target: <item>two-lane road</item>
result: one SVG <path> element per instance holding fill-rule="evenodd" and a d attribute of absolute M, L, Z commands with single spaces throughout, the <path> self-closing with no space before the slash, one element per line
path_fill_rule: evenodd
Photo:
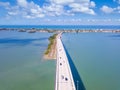
<path fill-rule="evenodd" d="M 57 49 L 57 57 L 56 72 L 56 79 L 55 86 L 55 90 L 76 90 L 75 87 L 71 71 L 69 64 L 68 59 L 66 55 L 66 53 L 61 40 L 61 34 L 62 33 L 58 34 L 57 39 L 57 47 L 56 45 Z"/>

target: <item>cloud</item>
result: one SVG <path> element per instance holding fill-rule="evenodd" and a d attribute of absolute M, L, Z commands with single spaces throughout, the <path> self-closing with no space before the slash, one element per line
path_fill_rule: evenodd
<path fill-rule="evenodd" d="M 90 3 L 90 7 L 94 7 L 93 8 L 96 6 L 95 2 L 91 1 Z"/>
<path fill-rule="evenodd" d="M 28 3 L 26 0 L 17 0 L 18 5 L 22 7 L 27 7 Z"/>
<path fill-rule="evenodd" d="M 72 9 L 73 12 L 82 13 L 84 13 L 94 15 L 96 14 L 92 8 L 94 8 L 96 4 L 95 3 L 95 2 L 88 0 L 75 0 L 74 3 L 72 3 L 69 5 Z"/>
<path fill-rule="evenodd" d="M 114 19 L 108 18 L 96 19 L 98 18 L 94 19 L 92 19 L 88 18 L 90 19 L 86 18 L 88 19 L 78 18 L 80 19 L 76 18 L 67 19 L 63 19 L 57 18 L 59 19 L 53 19 L 55 20 L 49 19 L 51 20 L 46 22 L 51 23 L 58 25 L 64 24 L 63 25 L 65 24 L 70 25 L 113 25 L 115 23 L 119 25 L 120 21 L 120 19 Z"/>
<path fill-rule="evenodd" d="M 118 3 L 119 4 L 120 4 L 120 0 L 113 0 L 113 1 Z"/>
<path fill-rule="evenodd" d="M 105 13 L 110 14 L 108 13 L 113 13 L 114 9 L 114 8 L 109 7 L 105 5 L 103 6 L 102 6 L 101 10 Z"/>
<path fill-rule="evenodd" d="M 40 18 L 45 16 L 42 11 L 42 10 L 39 5 L 38 5 L 31 1 L 32 2 L 28 2 L 25 0 L 17 0 L 17 5 L 15 6 L 11 6 L 6 10 L 8 10 L 8 14 L 11 15 L 17 15 L 27 18 Z"/>
<path fill-rule="evenodd" d="M 65 4 L 63 5 L 67 4 L 72 3 L 75 1 L 73 0 L 50 0 L 51 3 L 60 4 Z"/>
<path fill-rule="evenodd" d="M 71 9 L 72 7 L 72 12 L 79 12 L 88 14 L 95 15 L 95 12 L 87 6 L 82 5 L 77 3 L 74 3 L 70 4 Z"/>
<path fill-rule="evenodd" d="M 2 6 L 6 7 L 10 5 L 10 3 L 8 2 L 0 2 L 0 6 Z"/>
<path fill-rule="evenodd" d="M 120 6 L 119 6 L 115 8 L 115 11 L 119 13 L 120 15 Z"/>
<path fill-rule="evenodd" d="M 102 11 L 107 14 L 115 13 L 113 14 L 117 13 L 120 14 L 120 6 L 118 6 L 114 8 L 109 7 L 105 5 L 103 5 L 101 9 L 100 7 L 101 11 Z"/>
<path fill-rule="evenodd" d="M 0 6 L 2 7 L 6 7 L 4 8 L 6 9 L 10 7 L 10 3 L 8 2 L 0 2 Z"/>
<path fill-rule="evenodd" d="M 43 6 L 40 6 L 32 1 L 28 2 L 27 0 L 17 0 L 17 1 L 16 5 L 12 6 L 9 2 L 0 2 L 0 6 L 5 7 L 7 11 L 9 16 L 15 16 L 27 18 L 42 18 L 46 16 L 54 16 L 69 15 L 75 15 L 76 11 L 78 13 L 83 13 L 88 14 L 95 15 L 95 13 L 93 9 L 95 6 L 96 5 L 95 2 L 88 0 L 46 0 L 50 2 L 48 3 L 43 3 Z"/>
<path fill-rule="evenodd" d="M 43 10 L 45 11 L 43 11 L 46 15 L 51 16 L 58 16 L 64 14 L 65 10 L 64 12 L 64 7 L 61 5 L 57 5 L 53 3 L 53 4 L 43 6 Z"/>
<path fill-rule="evenodd" d="M 56 15 L 75 15 L 73 14 L 77 12 L 78 13 L 84 13 L 88 14 L 95 15 L 95 13 L 93 9 L 91 8 L 94 8 L 96 4 L 95 3 L 95 2 L 88 0 L 50 0 L 50 4 L 48 6 L 44 6 L 44 9 L 42 10 L 46 10 L 46 11 L 51 13 L 49 14 Z M 66 8 L 66 6 L 70 9 L 64 9 L 65 6 Z M 59 14 L 54 14 L 57 13 Z"/>
<path fill-rule="evenodd" d="M 15 12 L 8 12 L 9 15 L 17 15 L 19 13 Z"/>

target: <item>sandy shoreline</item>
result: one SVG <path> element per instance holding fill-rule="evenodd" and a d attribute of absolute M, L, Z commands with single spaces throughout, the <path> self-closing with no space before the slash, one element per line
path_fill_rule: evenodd
<path fill-rule="evenodd" d="M 43 56 L 45 60 L 55 60 L 56 58 L 56 42 L 57 44 L 56 40 L 56 36 L 54 40 L 53 38 L 53 42 L 51 46 L 50 45 L 49 53 L 47 54 L 44 53 L 44 56 Z M 50 44 L 50 41 L 49 42 Z M 47 50 L 47 49 L 46 48 L 46 50 Z M 45 52 L 46 52 L 46 51 L 45 50 Z"/>

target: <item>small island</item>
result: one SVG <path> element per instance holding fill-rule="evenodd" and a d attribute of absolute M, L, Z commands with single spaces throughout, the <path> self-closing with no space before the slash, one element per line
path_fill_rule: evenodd
<path fill-rule="evenodd" d="M 47 48 L 44 54 L 44 59 L 48 60 L 55 59 L 56 59 L 56 40 L 57 34 L 53 34 L 55 35 L 49 37 L 49 43 Z"/>

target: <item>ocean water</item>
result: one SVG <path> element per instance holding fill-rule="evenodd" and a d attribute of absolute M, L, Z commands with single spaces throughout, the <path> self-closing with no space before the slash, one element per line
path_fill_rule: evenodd
<path fill-rule="evenodd" d="M 93 29 L 114 29 L 112 30 L 116 29 L 120 29 L 120 25 L 0 25 L 0 28 L 27 28 L 25 29 L 33 28 L 44 29 L 48 28 L 46 29 L 67 29 L 65 30 L 74 29 L 81 29 L 79 30 L 86 29 L 84 30 Z"/>
<path fill-rule="evenodd" d="M 54 90 L 55 73 L 56 65 L 55 67 L 56 62 L 54 60 L 46 61 L 42 58 L 44 51 L 47 47 L 48 41 L 48 37 L 52 35 L 52 33 L 32 33 L 32 34 L 24 32 L 10 31 L 0 31 L 0 90 Z M 119 71 L 120 65 L 120 34 L 108 33 L 64 33 L 62 36 L 62 40 L 70 56 L 78 71 L 84 86 L 86 90 L 120 90 L 120 77 L 119 79 L 120 73 L 120 69 Z"/>

